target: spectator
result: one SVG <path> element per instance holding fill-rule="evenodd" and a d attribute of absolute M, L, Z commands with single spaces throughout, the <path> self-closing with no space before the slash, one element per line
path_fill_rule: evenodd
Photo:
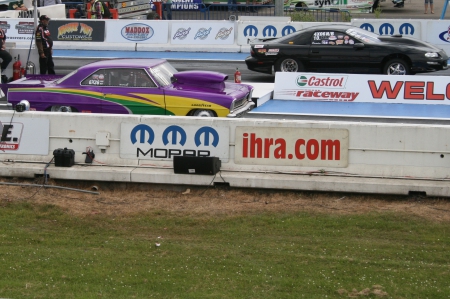
<path fill-rule="evenodd" d="M 425 10 L 424 14 L 427 14 L 428 10 L 428 3 L 430 6 L 431 14 L 434 14 L 433 5 L 433 0 L 425 0 Z"/>
<path fill-rule="evenodd" d="M 163 0 L 163 12 L 166 11 L 166 13 L 163 19 L 168 20 L 172 20 L 172 10 L 171 8 L 172 4 L 172 0 Z"/>
<path fill-rule="evenodd" d="M 252 7 L 249 9 L 248 5 L 250 4 L 250 0 L 246 0 L 246 3 L 248 11 L 255 12 L 257 12 L 255 5 L 256 5 L 256 0 L 253 0 L 252 3 Z"/>
<path fill-rule="evenodd" d="M 10 2 L 9 5 L 8 9 L 11 10 L 15 10 L 28 11 L 28 9 L 26 5 L 25 5 L 23 0 L 18 0 L 20 1 Z"/>
<path fill-rule="evenodd" d="M 228 10 L 231 11 L 237 11 L 237 6 L 236 8 L 237 1 L 235 0 L 228 0 Z"/>
<path fill-rule="evenodd" d="M 6 51 L 5 46 L 6 36 L 4 31 L 1 27 L 0 30 L 0 58 L 2 59 L 1 68 L 1 83 L 7 83 L 7 78 L 4 74 L 4 71 L 8 66 L 12 59 L 12 57 L 8 51 Z"/>
<path fill-rule="evenodd" d="M 103 19 L 102 14 L 103 16 L 103 7 L 102 3 L 98 0 L 90 0 L 91 9 L 90 7 L 91 15 L 91 19 Z"/>
<path fill-rule="evenodd" d="M 53 47 L 53 43 L 50 32 L 48 28 L 48 25 L 50 18 L 45 15 L 41 15 L 39 19 L 40 21 L 38 26 L 36 30 L 35 39 L 36 46 L 38 50 L 39 54 L 40 74 L 55 74 L 53 61 L 52 56 L 53 52 L 52 47 Z"/>
<path fill-rule="evenodd" d="M 160 19 L 159 15 L 155 12 L 151 12 L 147 14 L 147 20 L 160 20 Z"/>

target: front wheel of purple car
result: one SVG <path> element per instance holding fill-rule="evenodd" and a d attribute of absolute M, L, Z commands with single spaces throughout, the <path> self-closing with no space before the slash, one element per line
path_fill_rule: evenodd
<path fill-rule="evenodd" d="M 55 112 L 67 112 L 69 113 L 76 112 L 78 111 L 74 108 L 70 106 L 60 106 L 56 105 L 49 108 L 48 111 Z"/>
<path fill-rule="evenodd" d="M 215 113 L 213 111 L 209 110 L 204 110 L 198 109 L 200 110 L 195 110 L 192 114 L 193 116 L 204 117 L 215 117 Z"/>

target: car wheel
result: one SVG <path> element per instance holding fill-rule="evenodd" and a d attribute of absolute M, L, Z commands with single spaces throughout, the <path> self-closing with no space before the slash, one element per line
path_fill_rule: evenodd
<path fill-rule="evenodd" d="M 278 72 L 299 72 L 304 71 L 304 69 L 303 64 L 295 59 L 291 58 L 282 58 L 277 61 L 275 65 L 275 71 Z"/>
<path fill-rule="evenodd" d="M 70 106 L 53 106 L 48 109 L 52 112 L 66 112 L 70 113 L 72 112 L 76 112 L 78 111 L 74 108 Z"/>
<path fill-rule="evenodd" d="M 209 110 L 195 110 L 192 115 L 194 116 L 203 117 L 215 117 L 215 113 L 213 111 Z"/>
<path fill-rule="evenodd" d="M 409 64 L 402 59 L 392 59 L 385 64 L 383 71 L 384 74 L 391 75 L 407 75 L 411 74 Z"/>

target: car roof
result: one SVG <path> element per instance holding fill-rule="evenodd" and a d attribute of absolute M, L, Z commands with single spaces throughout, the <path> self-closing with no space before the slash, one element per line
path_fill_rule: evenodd
<path fill-rule="evenodd" d="M 167 61 L 164 59 L 150 59 L 110 59 L 93 62 L 82 67 L 79 69 L 104 68 L 134 68 L 153 67 L 163 63 Z"/>
<path fill-rule="evenodd" d="M 342 24 L 330 23 L 331 24 L 327 24 L 314 26 L 303 28 L 307 30 L 309 29 L 312 30 L 320 29 L 324 29 L 332 31 L 335 30 L 346 30 L 350 28 L 360 29 L 360 27 L 349 25 Z"/>

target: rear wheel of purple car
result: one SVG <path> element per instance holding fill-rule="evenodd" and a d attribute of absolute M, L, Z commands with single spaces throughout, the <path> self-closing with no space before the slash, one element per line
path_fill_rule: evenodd
<path fill-rule="evenodd" d="M 192 114 L 193 116 L 204 117 L 215 117 L 215 113 L 213 111 L 209 110 L 195 110 Z"/>
<path fill-rule="evenodd" d="M 55 112 L 67 112 L 69 113 L 74 112 L 78 112 L 76 108 L 69 106 L 58 106 L 56 105 L 49 108 L 48 111 Z"/>

